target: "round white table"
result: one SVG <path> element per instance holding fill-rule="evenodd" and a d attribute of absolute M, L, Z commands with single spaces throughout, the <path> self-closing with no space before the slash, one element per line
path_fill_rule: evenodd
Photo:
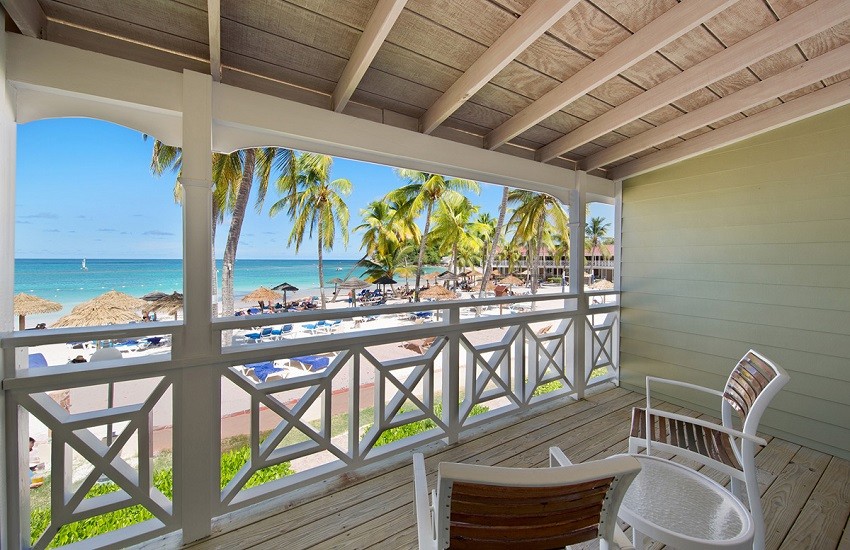
<path fill-rule="evenodd" d="M 642 550 L 647 537 L 680 550 L 698 550 L 720 548 L 737 549 L 752 548 L 754 529 L 752 518 L 745 506 L 729 491 L 701 473 L 676 463 L 653 456 L 633 455 L 641 463 L 642 469 L 629 488 L 619 510 L 619 517 L 632 526 L 635 550 Z"/>

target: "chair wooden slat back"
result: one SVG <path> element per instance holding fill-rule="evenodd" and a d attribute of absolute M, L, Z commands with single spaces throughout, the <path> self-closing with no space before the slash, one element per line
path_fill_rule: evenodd
<path fill-rule="evenodd" d="M 535 468 L 500 468 L 450 463 L 440 463 L 436 512 L 438 548 L 464 549 L 499 548 L 521 548 L 525 550 L 550 550 L 602 537 L 611 537 L 616 523 L 616 511 L 628 486 L 640 467 L 631 457 L 619 457 L 586 464 L 545 469 Z"/>
<path fill-rule="evenodd" d="M 738 415 L 743 422 L 747 417 L 756 401 L 768 386 L 780 373 L 776 366 L 755 352 L 750 350 L 738 363 L 730 375 L 724 390 L 724 400 Z"/>
<path fill-rule="evenodd" d="M 615 478 L 609 477 L 579 484 L 550 487 L 507 487 L 458 482 L 453 483 L 449 524 L 451 549 L 477 548 L 491 548 L 500 546 L 515 547 L 520 544 L 525 549 L 539 548 L 544 549 L 557 548 L 594 539 L 599 535 L 599 526 L 604 500 Z"/>

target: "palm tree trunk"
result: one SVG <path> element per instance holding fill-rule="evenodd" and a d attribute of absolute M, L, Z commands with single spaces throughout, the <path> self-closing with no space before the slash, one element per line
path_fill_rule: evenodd
<path fill-rule="evenodd" d="M 536 294 L 539 286 L 539 274 L 540 250 L 542 247 L 542 241 L 544 228 L 545 218 L 540 218 L 537 230 L 534 255 L 532 257 L 532 267 L 533 265 L 531 289 L 532 294 Z"/>
<path fill-rule="evenodd" d="M 318 271 L 319 281 L 320 299 L 321 309 L 326 309 L 326 302 L 324 290 L 323 258 L 323 250 L 322 227 L 322 221 L 320 218 L 317 225 L 318 239 Z"/>
<path fill-rule="evenodd" d="M 505 217 L 509 192 L 508 187 L 504 187 L 496 226 L 492 240 L 492 244 L 488 253 L 483 275 L 479 298 L 483 298 L 485 293 L 486 287 L 492 271 L 492 266 L 495 254 L 496 246 L 502 230 Z"/>
<path fill-rule="evenodd" d="M 234 312 L 234 300 L 233 273 L 238 243 L 253 181 L 253 176 L 255 165 L 255 149 L 247 149 L 245 153 L 242 176 L 233 210 L 229 231 L 223 258 L 222 277 L 222 307 L 224 316 L 232 316 Z"/>
<path fill-rule="evenodd" d="M 427 235 L 430 228 L 430 222 L 433 203 L 429 201 L 426 211 L 426 217 L 425 226 L 420 241 L 420 246 L 418 255 L 416 281 L 415 282 L 414 301 L 419 303 L 419 290 L 426 246 Z"/>
<path fill-rule="evenodd" d="M 452 247 L 452 255 L 453 273 L 455 277 L 455 290 L 458 286 L 457 280 L 458 274 L 458 247 L 456 241 Z"/>

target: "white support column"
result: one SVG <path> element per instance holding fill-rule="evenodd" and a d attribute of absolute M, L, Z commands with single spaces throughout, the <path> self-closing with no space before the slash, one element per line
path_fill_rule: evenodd
<path fill-rule="evenodd" d="M 4 450 L 0 455 L 0 539 L 0 547 L 11 548 L 21 547 L 29 544 L 29 534 L 26 527 L 29 523 L 29 500 L 22 497 L 29 486 L 24 477 L 28 471 L 27 441 L 28 435 L 28 415 L 7 398 L 5 392 L 0 392 L 0 441 Z M 0 118 L 0 333 L 14 331 L 13 299 L 14 291 L 14 256 L 16 141 L 16 129 L 13 92 L 6 80 L 6 33 L 0 33 Z M 13 376 L 17 363 L 21 363 L 14 350 L 8 350 L 0 356 L 0 373 L 4 377 Z"/>
<path fill-rule="evenodd" d="M 442 386 L 443 418 L 449 428 L 448 443 L 452 444 L 458 441 L 461 428 L 461 423 L 459 417 L 459 408 L 460 382 L 459 377 L 460 349 L 460 336 L 455 332 L 451 332 L 448 337 L 448 341 L 443 351 L 443 382 Z M 447 319 L 443 322 L 454 328 L 460 324 L 460 308 L 453 307 L 445 311 Z M 469 384 L 464 390 L 469 395 L 472 390 Z M 474 370 L 473 366 L 468 364 L 467 371 Z"/>
<path fill-rule="evenodd" d="M 575 371 L 574 376 L 577 396 L 582 399 L 585 389 L 587 372 L 586 357 L 586 336 L 587 328 L 586 321 L 587 303 L 584 286 L 584 239 L 586 219 L 586 199 L 585 195 L 586 181 L 586 173 L 582 171 L 576 171 L 576 188 L 570 192 L 569 212 L 570 216 L 570 293 L 577 295 L 577 312 L 573 333 L 574 337 L 574 351 L 573 360 Z"/>
<path fill-rule="evenodd" d="M 221 344 L 212 338 L 211 314 L 211 284 L 212 270 L 210 261 L 212 210 L 212 77 L 185 70 L 183 76 L 183 135 L 181 184 L 183 188 L 183 244 L 184 322 L 181 341 L 175 343 L 172 353 L 176 361 L 212 355 L 214 347 Z M 178 521 L 183 525 L 183 542 L 187 543 L 208 536 L 211 531 L 211 521 L 219 499 L 218 429 L 220 414 L 220 384 L 215 365 L 208 364 L 182 370 L 174 387 L 175 463 L 178 467 L 175 481 Z"/>
<path fill-rule="evenodd" d="M 614 181 L 616 192 L 614 203 L 614 216 L 615 220 L 614 237 L 614 266 L 613 281 L 615 290 L 621 291 L 622 243 L 622 181 Z M 619 307 L 616 320 L 612 329 L 612 343 L 611 358 L 617 369 L 617 373 L 616 384 L 619 386 L 622 374 L 620 368 L 621 364 L 620 355 L 620 331 L 622 320 L 622 294 L 618 294 L 617 299 Z"/>

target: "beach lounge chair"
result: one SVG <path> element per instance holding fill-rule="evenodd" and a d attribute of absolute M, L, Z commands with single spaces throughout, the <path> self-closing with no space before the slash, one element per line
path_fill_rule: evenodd
<path fill-rule="evenodd" d="M 260 333 L 259 332 L 255 332 L 253 333 L 248 333 L 244 335 L 244 337 L 248 342 L 253 343 L 258 343 L 260 342 L 262 337 Z"/>
<path fill-rule="evenodd" d="M 290 358 L 289 361 L 290 366 L 309 372 L 318 372 L 328 367 L 333 356 L 325 355 L 308 355 L 306 356 L 299 356 Z"/>
<path fill-rule="evenodd" d="M 280 339 L 292 334 L 294 329 L 292 324 L 285 324 L 280 327 L 271 331 L 272 336 L 276 339 Z"/>
<path fill-rule="evenodd" d="M 301 325 L 301 329 L 306 332 L 313 335 L 317 334 L 319 327 L 318 323 L 305 323 Z"/>
<path fill-rule="evenodd" d="M 410 350 L 418 354 L 424 354 L 428 349 L 435 341 L 436 337 L 428 337 L 428 338 L 412 340 L 405 342 L 400 346 L 406 349 Z"/>
<path fill-rule="evenodd" d="M 28 368 L 34 368 L 47 367 L 48 365 L 47 361 L 45 357 L 42 353 L 36 353 L 28 355 Z"/>
<path fill-rule="evenodd" d="M 747 496 L 755 527 L 753 548 L 764 549 L 765 531 L 755 460 L 756 445 L 766 446 L 766 441 L 756 435 L 760 419 L 771 400 L 788 381 L 790 377 L 785 370 L 754 350 L 749 350 L 732 371 L 722 392 L 683 382 L 653 377 L 646 377 L 646 409 L 633 408 L 629 453 L 636 453 L 645 447 L 648 455 L 658 451 L 673 453 L 698 462 L 731 477 L 732 492 L 740 495 L 742 480 L 745 485 Z M 650 408 L 650 383 L 679 386 L 720 397 L 722 425 Z M 732 412 L 737 414 L 742 424 L 740 432 L 733 428 Z"/>
<path fill-rule="evenodd" d="M 247 377 L 256 379 L 260 382 L 266 382 L 285 378 L 289 374 L 283 369 L 277 368 L 271 360 L 263 362 L 248 364 L 244 365 L 244 372 Z"/>
<path fill-rule="evenodd" d="M 558 447 L 551 447 L 549 468 L 514 468 L 443 462 L 438 465 L 436 488 L 429 496 L 423 454 L 413 454 L 414 482 L 414 501 L 420 550 L 433 550 L 447 548 L 560 548 L 577 543 L 599 539 L 599 549 L 606 550 L 611 547 L 634 548 L 617 525 L 617 513 L 626 491 L 642 467 L 634 457 L 622 456 L 573 465 Z"/>

